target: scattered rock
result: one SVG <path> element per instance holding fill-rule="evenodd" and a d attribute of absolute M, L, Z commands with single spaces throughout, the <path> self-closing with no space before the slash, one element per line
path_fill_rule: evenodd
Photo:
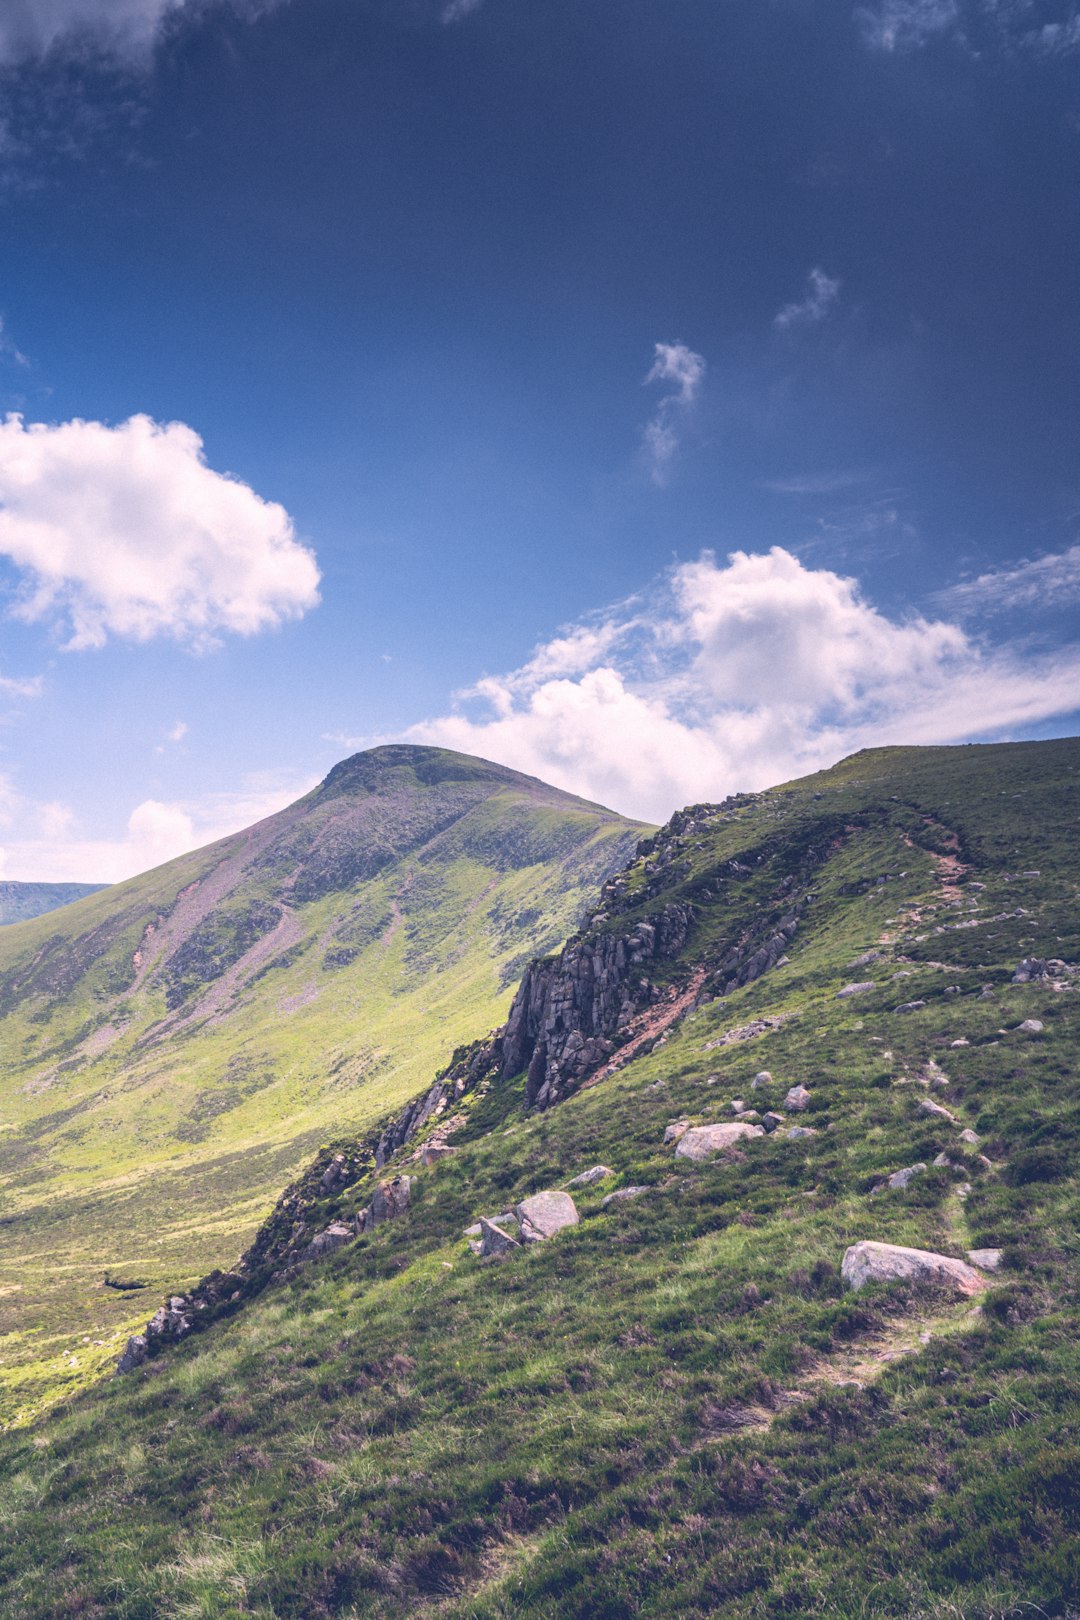
<path fill-rule="evenodd" d="M 857 1290 L 869 1283 L 908 1280 L 952 1287 L 959 1293 L 970 1296 L 982 1290 L 986 1285 L 983 1278 L 966 1262 L 929 1251 L 865 1240 L 848 1247 L 841 1268 L 841 1277 L 850 1287 Z"/>
<path fill-rule="evenodd" d="M 737 1114 L 743 1114 L 746 1110 L 746 1104 L 744 1100 L 740 1099 L 733 1099 L 730 1103 L 731 1109 Z"/>
<path fill-rule="evenodd" d="M 1019 1026 L 1020 1032 L 1031 1033 L 1042 1033 L 1044 1029 L 1043 1023 L 1039 1020 L 1032 1018 L 1024 1020 Z"/>
<path fill-rule="evenodd" d="M 926 1171 L 927 1167 L 925 1163 L 921 1162 L 897 1171 L 889 1175 L 887 1179 L 887 1187 L 897 1190 L 906 1188 L 916 1175 Z"/>
<path fill-rule="evenodd" d="M 1012 978 L 1012 982 L 1018 984 L 1046 978 L 1051 976 L 1051 965 L 1049 959 L 1025 958 L 1019 964 Z"/>
<path fill-rule="evenodd" d="M 689 1121 L 684 1120 L 671 1123 L 666 1127 L 663 1140 L 665 1145 L 679 1141 L 689 1128 Z"/>
<path fill-rule="evenodd" d="M 520 1243 L 495 1223 L 483 1217 L 480 1223 L 480 1252 L 483 1257 L 497 1256 L 512 1252 L 520 1247 Z"/>
<path fill-rule="evenodd" d="M 421 1150 L 421 1160 L 424 1166 L 430 1166 L 454 1153 L 455 1149 L 451 1145 L 443 1143 L 427 1143 Z"/>
<path fill-rule="evenodd" d="M 871 949 L 855 958 L 852 962 L 847 965 L 851 968 L 857 968 L 867 966 L 881 959 L 881 952 Z"/>
<path fill-rule="evenodd" d="M 937 1168 L 947 1168 L 952 1169 L 957 1168 L 948 1157 L 946 1153 L 941 1152 L 932 1160 L 932 1165 Z"/>
<path fill-rule="evenodd" d="M 782 1125 L 786 1123 L 784 1116 L 776 1111 L 768 1111 L 762 1117 L 761 1124 L 765 1132 L 769 1134 L 773 1133 Z"/>
<path fill-rule="evenodd" d="M 971 1128 L 965 1128 L 960 1133 L 960 1140 L 970 1145 L 976 1146 L 980 1143 L 981 1139 L 979 1135 Z"/>
<path fill-rule="evenodd" d="M 411 1195 L 411 1178 L 405 1175 L 400 1175 L 378 1185 L 373 1196 L 371 1206 L 365 1213 L 362 1229 L 369 1230 L 385 1221 L 395 1219 L 408 1208 Z"/>
<path fill-rule="evenodd" d="M 816 1136 L 820 1133 L 814 1128 L 802 1126 L 792 1126 L 787 1129 L 785 1133 L 785 1139 L 790 1139 L 810 1137 Z"/>
<path fill-rule="evenodd" d="M 334 1222 L 324 1230 L 317 1233 L 297 1258 L 301 1261 L 310 1261 L 331 1253 L 351 1242 L 356 1235 L 354 1228 L 341 1222 Z"/>
<path fill-rule="evenodd" d="M 925 1000 L 914 1000 L 897 1006 L 894 1011 L 899 1014 L 907 1013 L 924 1008 L 926 1004 Z"/>
<path fill-rule="evenodd" d="M 572 1179 L 567 1185 L 572 1186 L 588 1186 L 611 1175 L 613 1172 L 610 1167 L 603 1165 L 595 1165 Z"/>
<path fill-rule="evenodd" d="M 116 1370 L 121 1373 L 125 1373 L 145 1363 L 149 1357 L 148 1338 L 143 1332 L 129 1337 L 124 1351 L 119 1359 Z"/>
<path fill-rule="evenodd" d="M 607 1195 L 601 1201 L 601 1207 L 605 1208 L 612 1203 L 633 1199 L 651 1190 L 648 1186 L 638 1185 L 634 1185 L 618 1189 Z"/>
<path fill-rule="evenodd" d="M 760 1126 L 739 1121 L 691 1128 L 682 1137 L 676 1149 L 676 1154 L 698 1162 L 706 1160 L 742 1138 L 761 1136 L 764 1132 Z"/>
<path fill-rule="evenodd" d="M 872 980 L 847 984 L 836 993 L 836 999 L 839 999 L 865 993 L 872 990 L 876 987 Z"/>
<path fill-rule="evenodd" d="M 786 1112 L 801 1112 L 806 1110 L 811 1100 L 811 1094 L 803 1085 L 798 1084 L 789 1090 L 784 1100 L 783 1107 Z"/>
<path fill-rule="evenodd" d="M 564 1228 L 578 1224 L 579 1217 L 572 1198 L 565 1192 L 550 1190 L 535 1194 L 518 1204 L 515 1212 L 519 1223 L 521 1242 L 526 1243 L 546 1240 Z"/>
<path fill-rule="evenodd" d="M 971 1264 L 982 1270 L 991 1271 L 996 1271 L 1000 1269 L 1003 1258 L 1003 1250 L 996 1248 L 984 1248 L 967 1251 L 967 1258 Z"/>
<path fill-rule="evenodd" d="M 960 1048 L 968 1046 L 970 1044 L 967 1038 L 961 1037 L 950 1043 L 951 1048 Z"/>
<path fill-rule="evenodd" d="M 957 1123 L 955 1116 L 947 1109 L 928 1098 L 919 1100 L 918 1107 L 920 1112 L 944 1119 L 953 1125 Z"/>
<path fill-rule="evenodd" d="M 751 1083 L 751 1089 L 756 1090 L 772 1084 L 773 1077 L 770 1071 L 760 1071 L 756 1075 Z"/>

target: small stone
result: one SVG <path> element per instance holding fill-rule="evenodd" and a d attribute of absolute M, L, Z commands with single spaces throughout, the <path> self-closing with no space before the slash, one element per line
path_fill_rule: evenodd
<path fill-rule="evenodd" d="M 1019 1031 L 1027 1033 L 1042 1033 L 1044 1029 L 1043 1023 L 1039 1020 L 1032 1018 L 1024 1020 L 1019 1026 Z"/>
<path fill-rule="evenodd" d="M 924 1008 L 926 1004 L 925 1000 L 915 1000 L 899 1005 L 894 1009 L 896 1013 L 903 1014 Z"/>
<path fill-rule="evenodd" d="M 740 1099 L 733 1099 L 730 1103 L 731 1110 L 737 1114 L 743 1114 L 746 1110 L 746 1105 L 744 1100 Z"/>
<path fill-rule="evenodd" d="M 739 1121 L 735 1122 L 696 1127 L 688 1130 L 681 1138 L 676 1149 L 677 1155 L 699 1162 L 706 1160 L 742 1138 L 755 1137 L 764 1134 L 760 1126 Z"/>
<path fill-rule="evenodd" d="M 578 1224 L 579 1217 L 572 1198 L 565 1192 L 550 1190 L 535 1194 L 518 1204 L 515 1211 L 519 1224 L 521 1240 L 525 1243 L 547 1240 L 565 1227 Z"/>
<path fill-rule="evenodd" d="M 960 1140 L 970 1145 L 977 1146 L 981 1140 L 980 1136 L 971 1128 L 965 1128 L 960 1133 Z"/>
<path fill-rule="evenodd" d="M 751 1083 L 751 1089 L 757 1090 L 772 1084 L 773 1077 L 770 1071 L 760 1071 L 756 1075 Z"/>
<path fill-rule="evenodd" d="M 424 1146 L 422 1150 L 422 1163 L 426 1166 L 430 1166 L 454 1153 L 455 1149 L 448 1144 L 432 1143 Z"/>
<path fill-rule="evenodd" d="M 960 1048 L 968 1046 L 970 1044 L 967 1038 L 961 1037 L 950 1043 L 951 1048 Z"/>
<path fill-rule="evenodd" d="M 927 1165 L 921 1162 L 912 1166 L 893 1172 L 887 1179 L 887 1184 L 889 1188 L 898 1190 L 906 1188 L 916 1175 L 926 1171 Z"/>
<path fill-rule="evenodd" d="M 944 1152 L 940 1152 L 933 1160 L 932 1163 L 933 1167 L 940 1168 L 954 1168 L 952 1162 Z"/>
<path fill-rule="evenodd" d="M 480 1254 L 485 1257 L 496 1256 L 509 1253 L 520 1247 L 519 1242 L 493 1222 L 485 1218 L 480 1221 L 481 1233 Z"/>
<path fill-rule="evenodd" d="M 773 1133 L 782 1125 L 786 1123 L 783 1115 L 774 1111 L 768 1111 L 762 1117 L 761 1124 L 765 1132 L 769 1134 Z"/>
<path fill-rule="evenodd" d="M 873 1241 L 856 1242 L 847 1249 L 842 1262 L 841 1275 L 845 1283 L 857 1291 L 868 1283 L 907 1280 L 948 1285 L 960 1293 L 969 1296 L 981 1291 L 986 1285 L 979 1273 L 963 1261 L 933 1252 Z"/>
<path fill-rule="evenodd" d="M 836 992 L 836 999 L 848 997 L 865 993 L 871 991 L 876 987 L 873 981 L 862 981 L 864 982 L 849 983 Z"/>
<path fill-rule="evenodd" d="M 799 1084 L 790 1089 L 785 1097 L 783 1107 L 786 1112 L 798 1112 L 805 1111 L 811 1101 L 811 1094 L 803 1085 Z"/>
<path fill-rule="evenodd" d="M 665 1145 L 679 1141 L 689 1128 L 689 1121 L 682 1120 L 668 1125 L 665 1130 L 663 1140 Z"/>
<path fill-rule="evenodd" d="M 810 1137 L 816 1136 L 820 1133 L 814 1128 L 802 1126 L 792 1126 L 787 1129 L 785 1133 L 785 1139 L 792 1139 Z"/>
<path fill-rule="evenodd" d="M 601 1201 L 601 1208 L 606 1208 L 610 1203 L 630 1200 L 650 1191 L 649 1187 L 641 1185 L 634 1185 L 618 1189 L 607 1195 Z"/>
<path fill-rule="evenodd" d="M 605 1178 L 613 1173 L 610 1167 L 603 1165 L 595 1165 L 572 1179 L 567 1185 L 572 1186 L 587 1186 Z"/>
<path fill-rule="evenodd" d="M 971 1264 L 982 1270 L 991 1271 L 997 1271 L 1001 1266 L 1003 1258 L 1003 1250 L 996 1248 L 984 1248 L 967 1251 L 967 1257 Z"/>

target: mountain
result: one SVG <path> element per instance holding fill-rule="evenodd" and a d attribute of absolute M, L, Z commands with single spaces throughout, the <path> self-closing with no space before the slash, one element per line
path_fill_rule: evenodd
<path fill-rule="evenodd" d="M 0 935 L 0 1307 L 4 1338 L 0 1407 L 9 1415 L 79 1384 L 133 1327 L 142 1292 L 177 1286 L 235 1258 L 287 1178 L 332 1130 L 357 1129 L 407 1099 L 434 1069 L 444 1048 L 476 1036 L 504 1015 L 523 962 L 563 942 L 597 884 L 625 861 L 646 828 L 497 765 L 436 749 L 391 746 L 345 760 L 308 796 L 250 829 L 51 914 L 4 929 Z"/>
<path fill-rule="evenodd" d="M 0 1608 L 28 1620 L 59 1614 L 326 1617 L 707 1617 L 1075 1615 L 1080 1564 L 1079 1093 L 1078 1066 L 1080 742 L 869 751 L 802 782 L 681 812 L 598 894 L 583 930 L 526 969 L 504 1026 L 460 1051 L 410 1104 L 326 1145 L 280 1199 L 240 1267 L 161 1307 L 138 1364 L 0 1440 L 6 1534 L 0 1547 Z M 580 1219 L 538 1242 L 566 1200 Z M 897 1271 L 896 1252 L 871 1243 L 930 1256 Z M 894 1280 L 862 1282 L 886 1258 Z"/>
<path fill-rule="evenodd" d="M 0 885 L 0 926 L 33 918 L 58 909 L 101 890 L 106 885 L 94 884 L 21 882 L 17 881 L 2 881 Z"/>

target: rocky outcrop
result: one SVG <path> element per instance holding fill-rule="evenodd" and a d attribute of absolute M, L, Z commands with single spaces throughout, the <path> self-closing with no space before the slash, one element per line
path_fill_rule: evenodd
<path fill-rule="evenodd" d="M 693 914 L 688 904 L 673 901 L 656 917 L 639 920 L 626 933 L 599 931 L 570 942 L 558 957 L 538 960 L 527 967 L 502 1035 L 501 1072 L 504 1079 L 527 1070 L 526 1103 L 550 1106 L 608 1058 L 632 1019 L 660 994 L 645 971 L 654 964 L 673 961 L 687 941 Z"/>
<path fill-rule="evenodd" d="M 475 1089 L 482 1081 L 498 1072 L 503 1048 L 503 1037 L 501 1029 L 480 1040 L 455 1051 L 450 1063 L 426 1093 L 415 1099 L 382 1130 L 375 1149 L 375 1166 L 380 1169 L 427 1124 L 442 1117 L 450 1105 Z"/>

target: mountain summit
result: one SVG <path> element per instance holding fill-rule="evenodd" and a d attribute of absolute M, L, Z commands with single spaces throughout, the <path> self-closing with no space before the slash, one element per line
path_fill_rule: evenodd
<path fill-rule="evenodd" d="M 300 801 L 235 835 L 43 917 L 14 925 L 0 933 L 0 1106 L 6 1128 L 0 1153 L 0 1296 L 7 1306 L 8 1359 L 55 1373 L 74 1333 L 97 1336 L 132 1313 L 130 1297 L 101 1285 L 103 1272 L 156 1286 L 231 1261 L 282 1183 L 329 1129 L 362 1124 L 404 1100 L 425 1080 L 446 1047 L 477 1036 L 504 1014 L 527 959 L 557 947 L 576 924 L 587 898 L 630 854 L 646 828 L 507 768 L 440 749 L 390 744 L 346 759 Z M 17 1405 L 33 1396 L 16 1375 Z"/>

